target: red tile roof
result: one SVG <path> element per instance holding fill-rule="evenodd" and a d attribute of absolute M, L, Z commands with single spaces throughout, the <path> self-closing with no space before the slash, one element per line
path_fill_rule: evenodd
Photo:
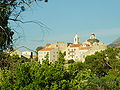
<path fill-rule="evenodd" d="M 53 49 L 51 48 L 45 48 L 43 49 L 39 50 L 41 51 L 51 51 Z"/>
<path fill-rule="evenodd" d="M 120 48 L 120 46 L 115 47 L 118 48 Z"/>
<path fill-rule="evenodd" d="M 82 45 L 83 44 L 71 44 L 70 47 L 78 47 Z"/>
<path fill-rule="evenodd" d="M 81 44 L 84 45 L 88 45 L 90 44 L 84 43 Z"/>
<path fill-rule="evenodd" d="M 81 47 L 80 50 L 87 50 L 91 48 L 92 47 Z"/>
<path fill-rule="evenodd" d="M 46 46 L 50 46 L 51 44 L 52 43 L 47 43 Z"/>

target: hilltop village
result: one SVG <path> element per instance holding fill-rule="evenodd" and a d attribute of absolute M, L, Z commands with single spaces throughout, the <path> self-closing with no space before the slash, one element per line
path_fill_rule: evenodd
<path fill-rule="evenodd" d="M 64 58 L 66 61 L 73 60 L 76 62 L 84 62 L 85 60 L 85 58 L 86 56 L 94 54 L 96 52 L 98 52 L 106 49 L 107 47 L 107 45 L 103 43 L 99 40 L 96 37 L 94 33 L 92 33 L 89 38 L 89 39 L 82 43 L 80 43 L 80 37 L 76 34 L 73 39 L 73 43 L 58 42 L 52 43 L 48 43 L 44 46 L 43 46 L 37 51 L 37 55 L 34 55 L 32 51 L 24 51 L 22 52 L 17 50 L 13 50 L 12 52 L 7 51 L 12 55 L 16 54 L 20 56 L 18 57 L 23 57 L 27 59 L 31 59 L 29 58 L 35 59 L 37 57 L 39 62 L 42 64 L 43 60 L 46 60 L 46 55 L 48 55 L 49 62 L 54 62 L 58 60 L 58 53 L 61 52 L 65 54 L 65 57 Z"/>
<path fill-rule="evenodd" d="M 92 33 L 89 39 L 82 43 L 80 43 L 80 37 L 76 34 L 73 39 L 73 43 L 58 42 L 54 43 L 48 43 L 44 46 L 37 47 L 36 52 L 37 57 L 33 57 L 34 55 L 32 52 L 28 51 L 20 52 L 16 50 L 9 54 L 5 53 L 1 53 L 0 55 L 1 60 L 0 65 L 0 90 L 13 90 L 14 88 L 19 90 L 19 88 L 23 90 L 23 89 L 28 90 L 120 90 L 120 48 L 119 46 L 112 48 L 105 44 L 96 38 L 95 34 Z M 15 54 L 19 54 L 19 56 L 17 55 L 13 55 Z M 9 56 L 12 55 L 14 56 Z"/>
<path fill-rule="evenodd" d="M 86 56 L 94 54 L 96 52 L 100 52 L 98 51 L 105 50 L 107 47 L 108 46 L 100 41 L 101 40 L 96 39 L 96 37 L 94 33 L 91 34 L 89 39 L 82 43 L 80 43 L 80 37 L 76 34 L 74 38 L 74 42 L 72 43 L 59 42 L 53 43 L 48 43 L 42 48 L 44 49 L 40 49 L 38 52 L 38 60 L 42 65 L 42 61 L 45 60 L 47 53 L 49 57 L 49 62 L 53 62 L 57 60 L 58 58 L 58 52 L 61 51 L 63 53 L 65 53 L 65 57 L 64 57 L 66 61 L 70 60 L 74 60 L 76 62 L 84 62 L 85 60 L 85 58 Z"/>

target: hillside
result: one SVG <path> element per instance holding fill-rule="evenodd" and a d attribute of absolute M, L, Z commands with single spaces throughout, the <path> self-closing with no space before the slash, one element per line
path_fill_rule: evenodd
<path fill-rule="evenodd" d="M 112 47 L 119 46 L 120 46 L 120 37 L 119 37 L 110 44 L 108 46 Z"/>

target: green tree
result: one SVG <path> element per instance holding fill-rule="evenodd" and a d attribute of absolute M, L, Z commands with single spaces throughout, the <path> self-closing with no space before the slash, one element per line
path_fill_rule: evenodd
<path fill-rule="evenodd" d="M 40 65 L 39 62 L 25 62 L 27 63 L 23 63 L 18 66 L 16 66 L 16 70 L 13 72 L 10 70 L 7 72 L 6 73 L 2 72 L 2 80 L 1 78 L 2 82 L 1 87 L 2 90 L 7 89 L 36 89 L 36 90 L 39 89 L 54 89 L 52 88 L 62 89 L 66 90 L 67 89 L 69 84 L 68 81 L 68 74 L 64 67 L 64 65 L 60 64 L 59 65 L 51 64 L 50 65 L 44 64 Z"/>
<path fill-rule="evenodd" d="M 49 61 L 49 53 L 47 53 L 45 57 L 45 60 L 42 61 L 42 64 L 47 64 L 48 66 L 50 62 Z"/>
<path fill-rule="evenodd" d="M 16 63 L 16 59 L 21 60 L 21 58 L 19 58 L 16 56 L 10 56 L 5 53 L 3 56 L 1 54 L 1 58 L 11 60 L 15 63 L 9 65 L 12 68 L 7 69 L 5 68 L 9 66 L 5 66 L 4 65 L 5 69 L 0 69 L 0 90 L 11 90 L 15 89 L 20 90 L 18 89 L 27 90 L 119 90 L 120 88 L 120 58 L 116 57 L 116 55 L 119 56 L 119 49 L 114 48 L 112 49 L 108 49 L 99 53 L 97 52 L 93 55 L 87 57 L 85 63 L 80 62 L 70 63 L 67 69 L 63 63 L 54 62 L 56 63 L 42 64 L 42 65 L 38 62 L 32 62 Z M 110 54 L 109 56 L 109 53 L 114 53 L 115 56 L 114 56 Z M 106 70 L 106 65 L 109 69 Z M 106 75 L 105 75 L 102 73 L 106 73 Z M 46 58 L 47 59 L 48 59 L 47 55 Z M 112 59 L 109 58 L 112 57 Z M 110 64 L 111 68 L 109 66 Z"/>
<path fill-rule="evenodd" d="M 5 52 L 2 53 L 0 53 L 0 68 L 3 69 L 8 69 L 6 70 L 10 69 L 14 69 L 14 67 L 18 65 L 19 63 L 20 65 L 20 61 L 21 63 L 24 59 L 19 57 L 18 55 L 9 56 L 11 55 Z"/>
<path fill-rule="evenodd" d="M 71 79 L 73 79 L 77 74 L 79 72 L 86 69 L 86 67 L 84 63 L 80 62 L 77 62 L 70 64 L 68 67 L 69 74 Z"/>
<path fill-rule="evenodd" d="M 88 84 L 89 88 L 93 90 L 97 89 L 102 90 L 119 90 L 120 88 L 120 72 L 119 71 L 111 70 L 107 73 L 109 74 L 104 77 L 99 77 L 101 78 L 95 77 L 93 78 L 88 81 L 89 83 Z"/>
<path fill-rule="evenodd" d="M 97 76 L 93 74 L 92 75 L 91 70 L 82 70 L 78 72 L 76 76 L 72 79 L 71 80 L 69 86 L 70 89 L 73 90 L 90 90 L 90 86 L 89 85 L 90 81 L 88 80 L 91 80 Z"/>
<path fill-rule="evenodd" d="M 11 48 L 11 46 L 13 42 L 13 36 L 14 32 L 10 26 L 10 24 L 9 26 L 10 20 L 15 21 L 19 21 L 23 23 L 24 22 L 18 19 L 20 15 L 24 10 L 25 12 L 25 7 L 30 6 L 30 4 L 37 1 L 38 0 L 0 0 L 0 49 L 1 51 L 7 49 L 7 48 Z M 48 0 L 45 0 L 46 3 Z M 39 0 L 42 1 L 44 0 Z"/>
<path fill-rule="evenodd" d="M 120 69 L 120 59 L 115 56 L 119 56 L 120 50 L 120 49 L 114 48 L 109 48 L 103 51 L 98 53 L 98 52 L 93 55 L 87 57 L 85 62 L 87 66 L 86 68 L 92 69 L 91 70 L 93 74 L 97 74 L 97 77 L 90 80 L 89 81 L 88 85 L 90 89 L 98 89 L 102 90 L 100 89 L 107 90 L 119 90 L 120 88 L 120 71 L 119 73 Z"/>
<path fill-rule="evenodd" d="M 104 76 L 106 75 L 109 68 L 106 66 L 104 62 L 101 58 L 100 56 L 100 59 L 98 55 L 92 55 L 87 57 L 86 56 L 85 64 L 88 66 L 86 68 L 90 69 L 93 73 L 97 74 L 99 77 Z"/>
<path fill-rule="evenodd" d="M 65 54 L 60 51 L 58 54 L 58 63 L 64 64 L 65 62 L 64 55 Z"/>
<path fill-rule="evenodd" d="M 70 60 L 68 60 L 68 64 L 76 62 L 72 59 Z"/>

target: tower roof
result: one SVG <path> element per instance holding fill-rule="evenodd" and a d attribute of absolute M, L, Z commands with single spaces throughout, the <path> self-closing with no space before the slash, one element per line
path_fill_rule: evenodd
<path fill-rule="evenodd" d="M 99 40 L 97 39 L 88 39 L 87 41 L 93 44 L 95 42 L 97 42 L 98 44 Z"/>
<path fill-rule="evenodd" d="M 85 47 L 81 47 L 80 50 L 87 50 L 91 48 L 92 47 L 89 46 Z"/>
<path fill-rule="evenodd" d="M 83 44 L 73 44 L 71 45 L 69 46 L 71 47 L 79 47 Z"/>
<path fill-rule="evenodd" d="M 95 36 L 95 34 L 93 33 L 90 34 Z"/>
<path fill-rule="evenodd" d="M 97 42 L 98 44 L 99 40 L 97 39 L 96 38 L 94 33 L 91 33 L 90 38 L 91 39 L 86 40 L 92 44 L 95 42 Z"/>

